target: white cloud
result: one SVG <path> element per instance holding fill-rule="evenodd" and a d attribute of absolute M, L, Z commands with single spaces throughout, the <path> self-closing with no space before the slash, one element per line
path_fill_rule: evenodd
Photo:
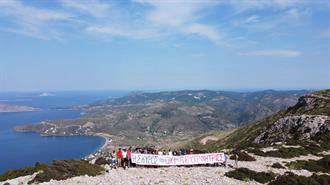
<path fill-rule="evenodd" d="M 249 16 L 246 18 L 242 18 L 242 16 L 238 16 L 238 18 L 233 19 L 232 24 L 234 26 L 243 28 L 251 32 L 266 32 L 270 34 L 268 35 L 273 35 L 278 34 L 278 30 L 282 30 L 283 32 L 282 28 L 285 27 L 286 29 L 290 29 L 291 27 L 295 27 L 303 25 L 307 25 L 305 24 L 309 21 L 305 21 L 310 17 L 310 13 L 308 9 L 300 8 L 302 9 L 294 8 L 288 8 L 290 9 L 281 10 L 271 14 L 267 15 L 260 16 L 258 15 L 253 15 Z M 290 33 L 286 30 L 285 31 L 286 33 Z"/>
<path fill-rule="evenodd" d="M 157 34 L 157 32 L 153 30 L 148 30 L 144 29 L 138 30 L 135 29 L 121 28 L 118 26 L 91 26 L 86 29 L 89 32 L 99 34 L 103 34 L 108 35 L 112 37 L 125 37 L 137 39 L 146 39 L 155 37 Z"/>
<path fill-rule="evenodd" d="M 202 10 L 203 9 L 207 6 L 209 5 L 207 1 L 203 2 L 193 1 L 163 1 L 143 0 L 136 0 L 136 2 L 141 3 L 145 5 L 147 5 L 152 8 L 147 12 L 146 17 L 146 19 L 157 25 L 166 26 L 180 26 L 189 22 L 194 22 L 198 17 L 198 11 Z"/>
<path fill-rule="evenodd" d="M 1 28 L 1 30 L 6 31 L 22 34 L 43 39 L 58 39 L 61 33 L 55 29 L 52 28 L 52 24 L 53 25 L 60 22 L 64 22 L 71 21 L 73 17 L 73 15 L 69 13 L 60 11 L 56 11 L 52 10 L 37 8 L 30 6 L 24 5 L 20 2 L 15 0 L 5 0 L 0 2 L 0 15 L 7 17 L 12 21 L 12 26 L 10 27 Z"/>
<path fill-rule="evenodd" d="M 302 53 L 300 51 L 292 50 L 273 49 L 272 49 L 270 50 L 260 50 L 252 51 L 241 53 L 240 54 L 240 55 L 249 56 L 257 56 L 255 57 L 264 56 L 283 57 L 296 57 L 302 55 Z"/>
<path fill-rule="evenodd" d="M 251 23 L 255 23 L 259 22 L 259 17 L 255 15 L 251 15 L 253 16 L 248 16 L 250 17 L 246 18 L 244 22 L 248 24 Z"/>
<path fill-rule="evenodd" d="M 121 18 L 114 20 L 110 15 L 108 24 L 103 22 L 90 25 L 86 28 L 88 32 L 103 36 L 116 37 L 124 37 L 136 39 L 158 39 L 163 36 L 168 35 L 182 34 L 190 36 L 194 35 L 199 37 L 204 38 L 216 43 L 220 42 L 220 35 L 217 29 L 213 26 L 200 23 L 200 19 L 203 17 L 200 12 L 205 10 L 208 6 L 214 5 L 214 2 L 210 1 L 164 1 L 142 0 L 132 0 L 139 6 L 144 6 L 143 11 L 138 14 L 132 14 L 128 15 L 124 12 L 117 9 L 115 17 L 119 17 Z"/>
<path fill-rule="evenodd" d="M 72 15 L 68 13 L 59 11 L 55 11 L 51 10 L 36 8 L 30 6 L 24 5 L 20 2 L 15 0 L 6 0 L 4 1 L 0 1 L 1 14 L 12 16 L 18 19 L 23 20 L 26 22 L 34 23 L 38 23 L 42 22 L 51 21 L 66 20 L 70 19 Z"/>
<path fill-rule="evenodd" d="M 196 23 L 189 25 L 183 28 L 184 33 L 193 34 L 199 35 L 205 37 L 214 42 L 217 43 L 220 41 L 220 35 L 217 30 L 213 28 L 210 26 L 197 23 Z"/>
<path fill-rule="evenodd" d="M 110 5 L 106 3 L 101 2 L 98 0 L 84 0 L 80 1 L 76 0 L 61 0 L 62 5 L 65 7 L 72 8 L 79 11 L 80 12 L 84 13 L 97 17 L 102 17 L 106 15 L 110 8 Z"/>
<path fill-rule="evenodd" d="M 200 36 L 206 38 L 215 43 L 219 43 L 220 39 L 219 31 L 212 26 L 200 23 L 200 19 L 204 16 L 200 13 L 209 7 L 218 3 L 219 2 L 213 1 L 183 1 L 185 0 L 177 1 L 165 1 L 143 0 L 134 0 L 136 2 L 149 7 L 145 15 L 145 19 L 150 22 L 153 26 L 158 28 L 161 31 L 165 30 L 172 32 L 178 32 L 182 34 L 191 35 L 195 35 Z"/>
<path fill-rule="evenodd" d="M 221 3 L 228 4 L 233 7 L 236 11 L 241 12 L 252 10 L 265 9 L 265 8 L 278 9 L 285 9 L 290 7 L 294 7 L 304 3 L 304 1 L 302 0 L 245 0 L 241 1 L 235 0 L 226 0 Z"/>
<path fill-rule="evenodd" d="M 103 0 L 64 0 L 54 1 L 58 5 L 51 8 L 39 6 L 33 6 L 29 1 L 7 0 L 0 0 L 0 16 L 6 17 L 0 20 L 6 23 L 0 23 L 3 27 L 0 30 L 8 31 L 44 39 L 58 39 L 64 37 L 69 34 L 84 31 L 98 35 L 113 37 L 123 37 L 137 39 L 161 39 L 165 36 L 182 35 L 190 37 L 195 36 L 206 39 L 217 44 L 225 44 L 239 37 L 246 40 L 243 35 L 238 35 L 235 26 L 243 28 L 247 30 L 267 31 L 278 28 L 283 24 L 288 25 L 297 20 L 289 17 L 301 18 L 304 13 L 304 7 L 300 6 L 307 1 L 289 0 L 246 0 L 242 1 L 234 0 L 160 0 L 131 0 L 135 3 L 129 3 L 122 5 L 121 1 Z M 242 14 L 236 12 L 222 17 L 221 8 L 224 4 L 241 11 L 247 11 Z M 277 9 L 268 15 L 258 15 L 258 11 L 254 12 L 248 12 L 249 10 Z M 219 13 L 213 9 L 215 5 L 219 7 Z"/>

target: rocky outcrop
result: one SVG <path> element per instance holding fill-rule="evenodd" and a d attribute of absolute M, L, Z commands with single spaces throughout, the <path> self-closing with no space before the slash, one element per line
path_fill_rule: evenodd
<path fill-rule="evenodd" d="M 255 138 L 253 143 L 262 144 L 271 144 L 275 142 L 284 142 L 292 140 L 302 140 L 309 141 L 313 140 L 317 136 L 324 136 L 328 137 L 330 132 L 330 90 L 324 90 L 303 96 L 299 99 L 297 104 L 293 106 L 288 108 L 280 117 L 262 127 Z"/>
<path fill-rule="evenodd" d="M 287 109 L 287 114 L 294 115 L 308 114 L 319 115 L 330 115 L 330 90 L 323 90 L 325 91 L 321 91 L 311 94 L 305 95 L 298 99 L 298 103 L 294 106 L 291 107 Z"/>
<path fill-rule="evenodd" d="M 255 138 L 254 143 L 261 144 L 270 144 L 276 142 L 282 142 L 287 141 L 293 139 L 300 140 L 311 139 L 316 136 L 327 134 L 329 134 L 330 130 L 329 117 L 321 115 L 302 115 L 298 116 L 288 116 L 280 119 L 273 124 L 266 128 L 260 135 Z"/>

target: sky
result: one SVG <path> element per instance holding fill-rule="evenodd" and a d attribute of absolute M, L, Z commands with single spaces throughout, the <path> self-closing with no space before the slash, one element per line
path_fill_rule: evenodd
<path fill-rule="evenodd" d="M 330 88 L 330 0 L 184 0 L 162 0 L 158 1 L 148 0 L 37 0 L 22 1 L 18 0 L 0 0 L 0 91 L 44 91 L 67 90 L 159 90 L 204 89 L 228 90 L 235 89 L 321 89 Z"/>

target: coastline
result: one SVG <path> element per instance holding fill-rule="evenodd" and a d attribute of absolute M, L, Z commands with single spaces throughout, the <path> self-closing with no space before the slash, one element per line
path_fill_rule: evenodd
<path fill-rule="evenodd" d="M 94 133 L 96 134 L 92 134 L 92 136 L 96 136 L 104 138 L 105 140 L 104 144 L 99 148 L 98 149 L 97 151 L 100 151 L 106 149 L 106 148 L 110 142 L 110 135 L 109 135 L 105 133 Z"/>
<path fill-rule="evenodd" d="M 101 147 L 100 147 L 94 152 L 84 156 L 84 157 L 80 158 L 86 160 L 95 160 L 97 156 L 102 156 L 101 154 L 107 150 L 108 148 L 108 146 L 111 141 L 111 135 L 104 133 L 94 133 L 90 135 L 85 135 L 87 136 L 91 136 L 100 137 L 104 139 L 105 139 L 105 141 Z"/>

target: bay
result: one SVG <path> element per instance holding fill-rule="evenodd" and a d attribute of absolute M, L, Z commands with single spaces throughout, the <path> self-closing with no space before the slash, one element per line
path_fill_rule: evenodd
<path fill-rule="evenodd" d="M 35 112 L 7 113 L 0 113 L 0 173 L 7 171 L 33 165 L 37 162 L 41 162 L 49 164 L 54 160 L 65 159 L 78 159 L 96 151 L 103 145 L 105 141 L 103 138 L 94 136 L 57 136 L 43 137 L 36 133 L 20 133 L 15 131 L 14 127 L 18 125 L 38 123 L 42 121 L 60 119 L 72 119 L 80 117 L 80 112 L 76 110 L 64 110 L 54 109 L 54 107 L 59 107 L 79 105 L 91 103 L 100 100 L 125 94 L 124 92 L 54 92 L 55 96 L 40 97 L 38 93 L 4 93 L 0 94 L 0 103 L 5 103 L 9 104 L 31 106 L 42 110 Z"/>

